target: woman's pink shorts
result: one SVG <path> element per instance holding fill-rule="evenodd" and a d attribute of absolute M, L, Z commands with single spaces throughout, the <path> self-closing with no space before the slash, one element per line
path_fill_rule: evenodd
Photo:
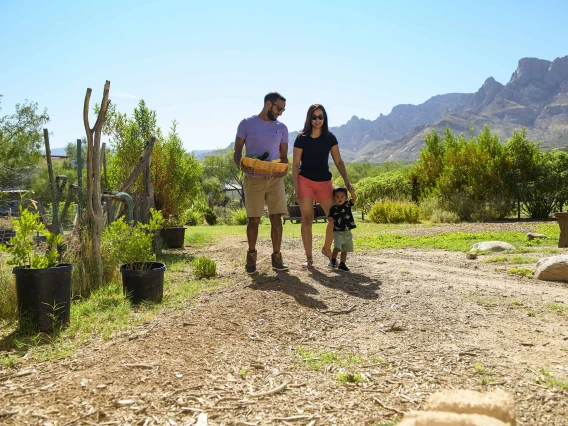
<path fill-rule="evenodd" d="M 317 202 L 333 198 L 333 188 L 331 180 L 327 181 L 320 182 L 311 180 L 299 175 L 299 187 L 300 197 L 308 197 L 312 198 Z"/>

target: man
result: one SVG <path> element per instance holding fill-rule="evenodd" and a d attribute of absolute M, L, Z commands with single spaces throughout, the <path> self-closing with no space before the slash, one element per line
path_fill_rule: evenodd
<path fill-rule="evenodd" d="M 248 274 L 253 274 L 257 272 L 256 265 L 257 254 L 256 247 L 259 226 L 265 202 L 267 203 L 271 227 L 271 237 L 273 249 L 272 260 L 272 269 L 279 271 L 288 271 L 288 266 L 284 264 L 280 253 L 282 237 L 282 221 L 281 216 L 287 212 L 284 182 L 286 172 L 276 173 L 271 176 L 255 175 L 252 169 L 245 167 L 241 167 L 245 174 L 243 185 L 248 222 L 247 229 L 248 250 L 245 269 Z M 278 117 L 285 111 L 286 99 L 277 92 L 270 92 L 264 98 L 264 107 L 259 114 L 242 120 L 239 124 L 235 141 L 234 160 L 239 168 L 242 155 L 242 148 L 246 147 L 246 156 L 256 155 L 260 156 L 266 152 L 270 153 L 266 161 L 271 161 L 280 158 L 282 163 L 288 163 L 288 130 L 285 124 L 278 121 Z"/>

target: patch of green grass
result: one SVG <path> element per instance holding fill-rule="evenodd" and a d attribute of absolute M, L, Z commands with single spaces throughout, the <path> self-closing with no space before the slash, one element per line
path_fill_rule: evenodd
<path fill-rule="evenodd" d="M 415 237 L 394 233 L 364 236 L 357 238 L 357 246 L 362 248 L 385 249 L 391 249 L 412 247 L 423 249 L 442 249 L 450 251 L 469 251 L 475 243 L 486 241 L 504 241 L 512 244 L 516 246 L 523 246 L 526 242 L 526 234 L 517 232 L 488 232 L 472 233 L 457 232 L 453 233 L 443 233 L 433 236 L 427 236 Z"/>
<path fill-rule="evenodd" d="M 517 264 L 527 264 L 534 263 L 538 261 L 538 259 L 530 257 L 525 257 L 517 255 L 515 256 L 507 256 L 501 255 L 499 256 L 494 256 L 490 258 L 484 260 L 485 263 L 505 263 L 505 262 Z"/>
<path fill-rule="evenodd" d="M 242 367 L 239 371 L 240 376 L 243 378 L 245 378 L 247 374 L 247 370 L 243 368 Z"/>
<path fill-rule="evenodd" d="M 166 266 L 167 271 L 173 272 L 177 272 L 182 271 L 187 268 L 187 264 L 193 260 L 195 256 L 191 256 L 184 253 L 163 253 L 160 259 Z"/>
<path fill-rule="evenodd" d="M 374 426 L 392 426 L 396 425 L 397 422 L 398 424 L 399 418 L 398 416 L 395 416 L 392 421 L 385 423 L 378 423 Z"/>
<path fill-rule="evenodd" d="M 534 274 L 534 272 L 531 268 L 517 267 L 513 266 L 508 270 L 508 274 L 512 274 L 522 276 L 528 278 L 532 278 Z"/>
<path fill-rule="evenodd" d="M 142 304 L 135 308 L 131 307 L 130 302 L 123 295 L 122 284 L 110 283 L 91 293 L 90 297 L 72 302 L 69 327 L 50 334 L 42 333 L 27 334 L 16 330 L 16 322 L 12 323 L 13 333 L 2 340 L 0 349 L 17 348 L 17 351 L 0 357 L 0 365 L 7 367 L 13 367 L 21 363 L 24 355 L 29 354 L 28 359 L 40 362 L 59 359 L 71 355 L 84 343 L 97 338 L 107 340 L 119 333 L 129 330 L 140 324 L 148 321 L 159 312 L 168 309 L 178 309 L 190 303 L 193 297 L 202 292 L 215 290 L 225 285 L 230 285 L 230 280 L 186 280 L 180 279 L 172 280 L 167 270 L 164 285 L 164 296 L 161 304 Z"/>
<path fill-rule="evenodd" d="M 482 306 L 495 306 L 502 302 L 498 297 L 485 296 L 481 296 L 474 294 L 471 295 L 467 297 L 475 303 Z"/>
<path fill-rule="evenodd" d="M 483 385 L 486 385 L 492 382 L 493 382 L 493 378 L 491 377 L 490 372 L 481 362 L 476 362 L 474 365 L 474 369 L 476 373 L 477 374 L 481 375 L 481 381 Z"/>
<path fill-rule="evenodd" d="M 298 347 L 298 354 L 300 358 L 300 362 L 312 369 L 319 370 L 325 366 L 332 365 L 337 367 L 349 369 L 361 366 L 365 364 L 374 363 L 382 363 L 386 361 L 383 358 L 377 355 L 366 357 L 356 354 L 335 352 L 331 351 L 318 351 L 310 350 L 306 348 Z"/>
<path fill-rule="evenodd" d="M 557 378 L 553 376 L 549 370 L 542 368 L 540 371 L 542 378 L 540 381 L 544 383 L 547 387 L 557 389 L 568 390 L 568 381 Z"/>
<path fill-rule="evenodd" d="M 340 383 L 344 385 L 347 383 L 360 383 L 364 381 L 362 376 L 358 373 L 338 373 L 336 376 Z"/>
<path fill-rule="evenodd" d="M 547 305 L 549 309 L 562 315 L 566 315 L 568 313 L 568 309 L 565 305 L 556 303 L 550 303 Z"/>
<path fill-rule="evenodd" d="M 320 352 L 316 351 L 311 351 L 305 348 L 298 348 L 298 352 L 302 362 L 314 370 L 320 370 L 323 366 L 331 364 L 341 367 L 349 367 L 358 366 L 364 363 L 363 358 L 359 355 L 347 353 L 341 353 L 329 351 L 324 351 Z"/>

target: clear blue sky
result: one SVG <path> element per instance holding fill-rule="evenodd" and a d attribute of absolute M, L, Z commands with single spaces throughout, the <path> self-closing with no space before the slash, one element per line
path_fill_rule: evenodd
<path fill-rule="evenodd" d="M 160 128 L 166 132 L 174 118 L 179 122 L 178 130 L 188 150 L 226 147 L 234 138 L 240 119 L 260 112 L 266 92 L 277 89 L 289 100 L 282 120 L 291 131 L 301 129 L 309 104 L 320 103 L 326 106 L 332 127 L 343 124 L 354 115 L 371 120 L 388 113 L 396 104 L 420 104 L 434 95 L 453 92 L 475 92 L 489 75 L 505 85 L 522 57 L 536 57 L 549 60 L 568 55 L 568 2 L 564 1 L 358 1 L 311 0 L 270 2 L 264 1 L 130 1 L 52 1 L 0 0 L 0 92 L 3 96 L 0 115 L 14 113 L 14 105 L 28 99 L 49 110 L 52 147 L 60 147 L 83 136 L 82 107 L 87 86 L 93 89 L 92 105 L 100 101 L 105 80 L 111 80 L 110 97 L 120 111 L 131 114 L 139 99 L 145 99 L 149 107 L 157 111 Z"/>

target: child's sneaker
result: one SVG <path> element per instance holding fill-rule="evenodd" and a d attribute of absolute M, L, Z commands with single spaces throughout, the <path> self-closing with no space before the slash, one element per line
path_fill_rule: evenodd
<path fill-rule="evenodd" d="M 346 264 L 342 262 L 340 263 L 339 264 L 338 269 L 344 271 L 348 272 L 349 271 L 351 270 L 346 266 Z"/>
<path fill-rule="evenodd" d="M 338 267 L 337 260 L 335 259 L 331 259 L 328 265 L 329 270 L 330 269 L 334 269 Z"/>

